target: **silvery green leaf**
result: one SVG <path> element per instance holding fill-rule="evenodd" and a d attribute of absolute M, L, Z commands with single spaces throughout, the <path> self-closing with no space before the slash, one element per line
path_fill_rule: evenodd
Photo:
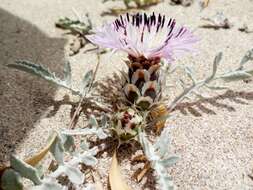
<path fill-rule="evenodd" d="M 215 57 L 213 64 L 213 68 L 212 77 L 214 77 L 217 71 L 218 65 L 220 62 L 222 58 L 222 52 L 219 52 Z"/>
<path fill-rule="evenodd" d="M 73 89 L 68 85 L 66 81 L 56 77 L 54 73 L 50 72 L 50 70 L 46 68 L 41 65 L 36 64 L 26 61 L 16 61 L 16 62 L 12 64 L 8 64 L 7 66 L 13 68 L 30 73 L 37 76 L 42 78 L 52 83 L 65 88 L 72 91 L 75 95 L 76 94 L 80 95 L 80 92 Z"/>
<path fill-rule="evenodd" d="M 83 189 L 86 190 L 96 190 L 96 186 L 93 184 L 86 184 L 85 188 Z"/>
<path fill-rule="evenodd" d="M 174 185 L 172 180 L 170 176 L 168 176 L 165 165 L 162 161 L 167 159 L 162 159 L 162 158 L 158 153 L 156 150 L 162 148 L 163 144 L 166 140 L 162 140 L 162 137 L 166 136 L 166 132 L 167 134 L 166 130 L 163 136 L 162 134 L 159 138 L 159 140 L 160 142 L 155 143 L 156 145 L 156 147 L 153 146 L 146 137 L 144 133 L 144 132 L 139 131 L 139 141 L 143 148 L 143 150 L 147 158 L 151 163 L 151 166 L 155 171 L 157 175 L 157 180 L 159 187 L 159 189 L 164 190 L 172 190 L 174 189 Z M 167 147 L 168 145 L 169 144 L 165 145 Z M 169 162 L 168 160 L 167 165 Z M 164 155 L 166 155 L 165 152 Z M 171 162 L 172 164 L 172 159 Z"/>
<path fill-rule="evenodd" d="M 85 153 L 81 155 L 79 155 L 80 163 L 82 163 L 88 166 L 92 166 L 96 165 L 98 161 L 97 160 L 94 156 L 90 155 L 85 155 Z"/>
<path fill-rule="evenodd" d="M 159 161 L 161 165 L 163 165 L 165 167 L 169 167 L 175 164 L 179 159 L 179 157 L 177 156 L 170 156 L 170 157 L 163 160 Z"/>
<path fill-rule="evenodd" d="M 195 85 L 196 82 L 196 78 L 195 80 L 192 70 L 188 67 L 185 67 L 184 69 L 187 75 L 192 81 Z"/>
<path fill-rule="evenodd" d="M 97 135 L 99 139 L 104 139 L 108 137 L 108 136 L 104 131 L 102 128 L 96 128 L 92 127 L 94 128 L 90 128 L 76 129 L 66 129 L 62 131 L 63 134 L 72 135 Z"/>
<path fill-rule="evenodd" d="M 69 62 L 68 61 L 65 63 L 64 70 L 64 79 L 68 85 L 71 84 L 72 75 L 71 72 L 71 67 Z"/>
<path fill-rule="evenodd" d="M 80 144 L 80 148 L 85 151 L 87 151 L 89 147 L 87 142 L 85 138 L 84 140 L 82 140 Z"/>
<path fill-rule="evenodd" d="M 56 180 L 52 179 L 46 179 L 48 178 L 44 179 L 43 180 L 41 185 L 38 185 L 31 188 L 31 190 L 65 190 L 65 188 L 59 184 L 58 184 Z"/>
<path fill-rule="evenodd" d="M 247 70 L 246 72 L 252 76 L 253 76 L 253 69 L 251 70 Z"/>
<path fill-rule="evenodd" d="M 222 75 L 221 78 L 222 79 L 227 82 L 229 82 L 233 81 L 246 79 L 252 76 L 251 75 L 251 74 L 248 73 L 244 71 L 240 70 L 236 71 L 235 71 Z"/>
<path fill-rule="evenodd" d="M 212 90 L 224 90 L 229 88 L 225 86 L 217 86 L 205 85 L 206 87 Z"/>
<path fill-rule="evenodd" d="M 54 172 L 50 174 L 50 176 L 56 178 L 63 174 L 65 174 L 69 179 L 72 183 L 77 184 L 82 184 L 84 180 L 84 175 L 78 168 L 70 166 L 71 165 L 60 165 Z"/>
<path fill-rule="evenodd" d="M 102 114 L 101 125 L 102 128 L 107 128 L 108 126 L 108 119 L 106 115 L 107 114 Z"/>
<path fill-rule="evenodd" d="M 98 123 L 97 120 L 94 115 L 90 115 L 89 120 L 89 124 L 93 127 L 98 127 Z"/>
<path fill-rule="evenodd" d="M 64 158 L 64 146 L 62 140 L 59 135 L 55 138 L 55 140 L 51 147 L 50 146 L 50 151 L 53 155 L 58 164 L 62 164 L 63 166 L 64 162 L 63 160 Z"/>
<path fill-rule="evenodd" d="M 82 163 L 88 166 L 93 166 L 97 164 L 97 159 L 95 157 L 96 153 L 97 155 L 98 149 L 99 148 L 95 147 L 91 149 L 88 149 L 85 151 L 81 153 L 77 153 L 72 159 L 73 160 L 71 160 L 67 163 L 72 166 L 76 166 L 80 163 Z"/>
<path fill-rule="evenodd" d="M 82 81 L 81 87 L 81 91 L 84 91 L 85 93 L 86 87 L 87 89 L 90 85 L 92 81 L 93 75 L 93 70 L 89 70 L 87 73 L 86 72 Z"/>
<path fill-rule="evenodd" d="M 62 139 L 62 143 L 64 146 L 65 151 L 71 151 L 71 148 L 73 148 L 75 144 L 74 143 L 74 138 L 70 135 L 60 133 L 60 138 Z"/>
<path fill-rule="evenodd" d="M 6 170 L 5 170 L 1 178 L 1 180 L 0 187 L 4 190 L 23 190 L 22 178 L 20 174 L 14 170 L 12 169 L 8 169 Z"/>
<path fill-rule="evenodd" d="M 169 132 L 169 128 L 167 127 L 165 128 L 164 128 L 161 134 L 156 141 L 154 145 L 154 147 L 158 152 L 161 157 L 165 156 L 166 152 L 168 152 L 168 147 L 169 149 L 168 145 L 170 144 Z"/>
<path fill-rule="evenodd" d="M 35 167 L 35 168 L 37 171 L 40 178 L 42 178 L 44 174 L 44 169 L 42 165 L 43 164 L 37 164 Z"/>
<path fill-rule="evenodd" d="M 250 60 L 253 60 L 253 49 L 252 49 L 248 51 L 247 51 L 245 55 L 243 57 L 240 63 L 240 69 L 242 69 L 245 63 L 246 63 Z"/>
<path fill-rule="evenodd" d="M 15 63 L 9 64 L 6 66 L 13 68 L 27 72 L 38 76 L 50 81 L 54 81 L 55 75 L 48 70 L 48 69 L 43 67 L 42 65 L 38 65 L 27 61 L 16 61 Z"/>
<path fill-rule="evenodd" d="M 11 167 L 23 177 L 24 177 L 31 180 L 34 184 L 38 185 L 41 184 L 41 181 L 38 174 L 37 170 L 28 164 L 21 160 L 20 160 L 13 155 L 11 155 L 10 159 L 10 163 Z"/>

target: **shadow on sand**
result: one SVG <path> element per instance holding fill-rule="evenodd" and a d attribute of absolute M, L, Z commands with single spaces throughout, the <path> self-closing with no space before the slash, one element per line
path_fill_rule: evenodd
<path fill-rule="evenodd" d="M 53 103 L 53 98 L 56 88 L 41 79 L 35 77 L 23 72 L 8 68 L 4 65 L 12 63 L 16 60 L 24 59 L 32 62 L 41 64 L 53 71 L 61 72 L 63 70 L 64 56 L 64 50 L 65 40 L 58 38 L 51 38 L 46 35 L 35 26 L 0 8 L 0 93 L 0 153 L 0 166 L 9 159 L 9 155 L 14 152 L 18 144 L 20 144 L 26 136 L 29 130 L 31 130 L 36 122 L 47 108 Z"/>

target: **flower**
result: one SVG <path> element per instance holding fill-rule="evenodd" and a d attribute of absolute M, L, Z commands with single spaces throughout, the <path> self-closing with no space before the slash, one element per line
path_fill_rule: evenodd
<path fill-rule="evenodd" d="M 119 50 L 126 52 L 130 56 L 134 58 L 138 58 L 143 57 L 147 59 L 162 58 L 166 59 L 167 61 L 171 61 L 175 58 L 184 53 L 193 50 L 193 44 L 198 41 L 197 37 L 193 35 L 191 31 L 185 27 L 180 27 L 176 26 L 176 20 L 171 18 L 166 18 L 165 15 L 155 15 L 155 13 L 149 16 L 145 13 L 139 13 L 131 15 L 127 13 L 126 15 L 122 16 L 122 15 L 113 22 L 105 24 L 100 28 L 93 34 L 86 36 L 88 40 L 95 44 L 104 48 L 110 48 L 114 50 L 114 51 Z"/>

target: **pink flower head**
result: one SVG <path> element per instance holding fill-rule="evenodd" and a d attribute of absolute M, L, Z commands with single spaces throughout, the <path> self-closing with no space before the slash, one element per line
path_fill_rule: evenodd
<path fill-rule="evenodd" d="M 142 14 L 139 13 L 131 15 L 127 14 L 118 18 L 112 23 L 106 24 L 97 30 L 94 34 L 86 36 L 91 42 L 105 48 L 110 48 L 114 50 L 121 50 L 127 53 L 132 57 L 136 58 L 143 57 L 147 59 L 162 58 L 166 59 L 167 61 L 171 61 L 175 58 L 184 53 L 193 50 L 192 45 L 199 40 L 193 35 L 191 31 L 184 27 L 180 27 L 176 26 L 176 20 L 171 18 L 166 18 L 165 15 L 157 15 L 153 14 L 148 16 L 146 13 Z"/>

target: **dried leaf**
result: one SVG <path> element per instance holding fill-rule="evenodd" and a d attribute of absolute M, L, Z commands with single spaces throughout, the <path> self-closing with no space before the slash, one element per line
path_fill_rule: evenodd
<path fill-rule="evenodd" d="M 120 172 L 119 165 L 118 167 L 118 162 L 116 156 L 116 152 L 115 152 L 112 158 L 112 162 L 111 167 L 109 173 L 109 181 L 111 189 L 112 190 L 130 190 L 130 189 L 122 179 Z"/>
<path fill-rule="evenodd" d="M 57 136 L 56 132 L 55 134 L 54 132 L 53 134 L 49 139 L 47 145 L 39 152 L 30 158 L 24 161 L 28 164 L 32 166 L 36 166 L 46 155 L 50 149 L 50 148 L 54 142 Z"/>

